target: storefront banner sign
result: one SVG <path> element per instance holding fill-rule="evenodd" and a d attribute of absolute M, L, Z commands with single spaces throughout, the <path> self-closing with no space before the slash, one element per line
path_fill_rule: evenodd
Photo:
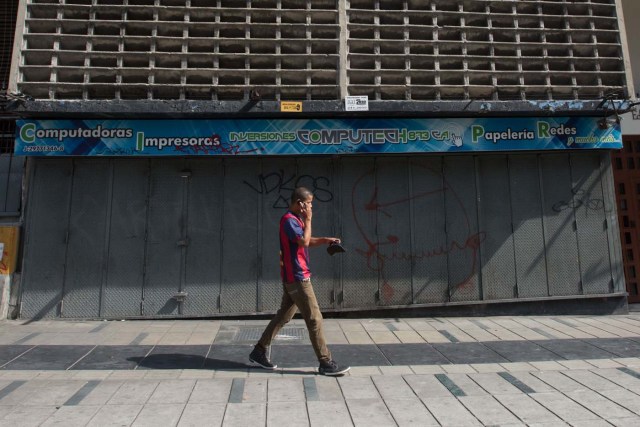
<path fill-rule="evenodd" d="M 546 117 L 542 118 L 495 118 L 419 119 L 414 118 L 322 119 L 190 120 L 17 120 L 15 155 L 36 156 L 132 156 L 235 155 L 319 155 L 405 153 L 443 153 L 536 150 L 616 149 L 623 148 L 620 126 L 614 122 L 602 127 L 603 118 L 587 117 Z"/>

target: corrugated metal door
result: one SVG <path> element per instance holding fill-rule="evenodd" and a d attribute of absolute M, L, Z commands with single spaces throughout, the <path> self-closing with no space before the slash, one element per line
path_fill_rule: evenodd
<path fill-rule="evenodd" d="M 107 270 L 102 301 L 101 316 L 111 318 L 137 316 L 141 314 L 141 306 L 144 275 L 145 241 L 148 209 L 149 173 L 149 160 L 136 160 L 122 159 L 113 162 L 112 189 L 108 233 Z"/>
<path fill-rule="evenodd" d="M 314 288 L 321 307 L 335 310 L 432 303 L 490 301 L 519 298 L 607 293 L 621 288 L 619 241 L 615 232 L 610 175 L 598 151 L 570 154 L 523 154 L 513 155 L 313 158 L 75 159 L 34 160 L 27 217 L 23 270 L 22 317 L 170 317 L 272 312 L 278 308 L 282 292 L 278 258 L 278 224 L 295 185 L 305 185 L 315 193 L 313 235 L 342 237 L 347 253 L 330 257 L 323 247 L 310 249 Z"/>
<path fill-rule="evenodd" d="M 64 279 L 64 304 L 62 308 L 62 317 L 79 317 L 94 318 L 100 316 L 101 289 L 105 272 L 105 249 L 108 206 L 110 201 L 111 165 L 103 160 L 88 159 L 74 164 L 73 184 L 71 194 L 71 203 L 69 213 L 69 226 L 66 265 Z"/>
<path fill-rule="evenodd" d="M 27 228 L 25 247 L 21 307 L 21 316 L 28 318 L 39 318 L 58 317 L 62 296 L 67 254 L 68 229 L 70 216 L 69 212 L 73 167 L 71 159 L 48 160 L 35 162 L 28 207 Z"/>

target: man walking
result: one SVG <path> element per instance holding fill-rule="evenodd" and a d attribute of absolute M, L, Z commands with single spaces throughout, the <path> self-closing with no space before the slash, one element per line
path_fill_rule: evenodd
<path fill-rule="evenodd" d="M 298 308 L 306 323 L 312 345 L 319 361 L 319 373 L 323 375 L 335 376 L 342 375 L 348 371 L 351 367 L 341 367 L 331 358 L 331 354 L 326 345 L 322 324 L 323 319 L 312 287 L 309 266 L 308 247 L 334 243 L 340 243 L 340 239 L 332 237 L 312 237 L 312 211 L 313 193 L 304 187 L 297 187 L 292 194 L 289 209 L 280 220 L 280 255 L 281 275 L 283 283 L 283 294 L 280 308 L 273 319 L 269 323 L 249 357 L 250 361 L 266 369 L 274 369 L 278 366 L 271 363 L 265 352 L 280 329 L 293 318 Z"/>

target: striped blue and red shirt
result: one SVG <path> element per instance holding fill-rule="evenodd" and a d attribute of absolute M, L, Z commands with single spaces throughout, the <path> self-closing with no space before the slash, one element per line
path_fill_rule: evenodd
<path fill-rule="evenodd" d="M 281 276 L 284 283 L 288 283 L 299 282 L 310 277 L 308 248 L 298 244 L 298 240 L 303 237 L 305 226 L 302 220 L 291 211 L 287 211 L 281 218 L 279 230 L 280 246 L 280 254 Z"/>

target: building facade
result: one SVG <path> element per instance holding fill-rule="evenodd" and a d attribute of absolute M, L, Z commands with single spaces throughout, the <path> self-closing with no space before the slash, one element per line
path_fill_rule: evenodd
<path fill-rule="evenodd" d="M 16 313 L 23 318 L 201 317 L 266 313 L 278 308 L 280 291 L 277 225 L 295 185 L 309 186 L 317 202 L 314 235 L 340 235 L 348 252 L 331 257 L 321 250 L 312 253 L 316 293 L 324 311 L 440 309 L 453 306 L 464 312 L 506 305 L 524 313 L 536 304 L 591 311 L 624 309 L 626 298 L 610 152 L 621 147 L 620 127 L 614 117 L 628 107 L 628 91 L 633 92 L 621 4 L 615 0 L 554 1 L 432 0 L 269 1 L 225 0 L 34 0 L 21 2 L 16 35 L 18 50 L 12 89 L 24 95 L 12 111 L 21 116 L 16 125 L 16 154 L 27 158 L 27 190 L 23 221 L 24 239 Z"/>

